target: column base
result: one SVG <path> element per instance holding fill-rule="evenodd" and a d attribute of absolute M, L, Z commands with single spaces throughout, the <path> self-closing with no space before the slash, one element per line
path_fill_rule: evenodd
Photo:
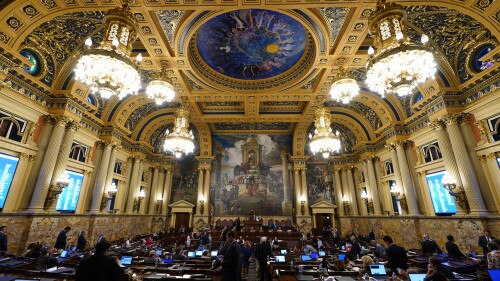
<path fill-rule="evenodd" d="M 469 214 L 467 215 L 472 216 L 474 216 L 489 217 L 490 215 L 492 215 L 485 210 L 471 210 Z"/>
<path fill-rule="evenodd" d="M 287 216 L 291 216 L 292 214 L 292 208 L 293 210 L 292 202 L 289 202 L 285 201 L 283 202 L 282 203 L 282 211 L 283 215 Z"/>
<path fill-rule="evenodd" d="M 21 212 L 21 213 L 30 214 L 47 214 L 49 213 L 42 208 L 28 208 L 22 211 Z"/>

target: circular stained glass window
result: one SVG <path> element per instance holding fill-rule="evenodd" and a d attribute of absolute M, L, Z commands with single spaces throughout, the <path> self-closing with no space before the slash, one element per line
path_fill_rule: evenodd
<path fill-rule="evenodd" d="M 475 71 L 480 72 L 485 69 L 493 65 L 493 62 L 483 61 L 480 59 L 496 47 L 492 44 L 485 44 L 476 49 L 472 57 L 473 67 Z"/>
<path fill-rule="evenodd" d="M 30 50 L 26 49 L 24 49 L 19 53 L 31 62 L 33 64 L 30 66 L 26 66 L 22 67 L 25 72 L 35 76 L 39 75 L 41 73 L 42 65 L 41 61 L 38 55 L 34 52 Z"/>

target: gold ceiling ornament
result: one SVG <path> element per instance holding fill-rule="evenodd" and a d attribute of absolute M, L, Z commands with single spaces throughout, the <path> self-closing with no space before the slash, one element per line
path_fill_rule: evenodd
<path fill-rule="evenodd" d="M 309 134 L 310 141 L 309 145 L 311 150 L 313 154 L 321 153 L 324 158 L 327 159 L 331 153 L 336 153 L 340 152 L 341 146 L 340 135 L 338 131 L 334 134 L 330 126 L 331 124 L 331 114 L 324 108 L 320 108 L 315 111 L 315 118 L 314 122 L 315 127 L 314 136 L 311 134 Z"/>
<path fill-rule="evenodd" d="M 175 91 L 173 85 L 169 83 L 168 78 L 164 69 L 162 71 L 151 74 L 151 79 L 152 79 L 146 89 L 146 93 L 149 98 L 155 101 L 156 105 L 160 105 L 163 103 L 172 101 L 175 95 Z"/>
<path fill-rule="evenodd" d="M 367 65 L 367 77 L 366 81 L 370 89 L 377 92 L 383 96 L 387 93 L 391 94 L 395 93 L 401 96 L 410 95 L 418 84 L 424 82 L 430 78 L 433 78 L 436 72 L 436 64 L 433 55 L 427 45 L 429 39 L 427 35 L 422 34 L 421 39 L 421 44 L 411 43 L 407 33 L 407 14 L 403 7 L 393 2 L 387 3 L 386 0 L 380 0 L 377 4 L 377 9 L 370 18 L 369 23 L 369 32 L 374 38 L 374 43 L 375 49 L 371 46 L 368 51 L 369 57 Z"/>
<path fill-rule="evenodd" d="M 174 154 L 176 158 L 180 158 L 183 154 L 186 155 L 194 152 L 195 145 L 193 132 L 189 130 L 189 111 L 183 107 L 182 107 L 177 110 L 176 115 L 174 122 L 174 127 L 172 133 L 167 129 L 165 133 L 164 150 L 170 152 Z"/>
<path fill-rule="evenodd" d="M 137 55 L 135 63 L 130 57 L 133 43 L 137 38 L 137 23 L 130 9 L 128 2 L 125 2 L 122 7 L 109 10 L 103 20 L 105 27 L 105 36 L 99 46 L 93 47 L 90 36 L 85 42 L 87 49 L 82 52 L 75 68 L 75 78 L 89 87 L 93 93 L 99 93 L 103 98 L 107 99 L 116 94 L 120 99 L 128 95 L 136 95 L 141 86 L 141 78 L 139 72 L 139 65 L 142 60 L 142 54 Z"/>
<path fill-rule="evenodd" d="M 348 70 L 340 66 L 336 77 L 330 88 L 330 95 L 332 99 L 342 103 L 347 104 L 355 97 L 359 94 L 360 89 L 358 85 L 356 80 L 350 74 Z"/>

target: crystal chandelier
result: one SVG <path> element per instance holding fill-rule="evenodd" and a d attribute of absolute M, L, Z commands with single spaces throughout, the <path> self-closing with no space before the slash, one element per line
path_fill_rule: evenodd
<path fill-rule="evenodd" d="M 160 105 L 164 102 L 169 102 L 173 99 L 175 94 L 173 85 L 166 81 L 166 76 L 165 71 L 160 71 L 162 72 L 153 74 L 153 78 L 150 82 L 146 89 L 146 93 L 149 98 L 155 101 L 156 105 Z"/>
<path fill-rule="evenodd" d="M 338 130 L 334 135 L 330 126 L 331 122 L 331 116 L 325 108 L 320 108 L 315 111 L 315 129 L 314 136 L 311 134 L 308 135 L 311 140 L 309 144 L 311 150 L 313 154 L 321 153 L 325 159 L 329 157 L 330 153 L 339 152 L 341 148 L 341 143 Z"/>
<path fill-rule="evenodd" d="M 369 23 L 369 32 L 374 38 L 374 43 L 376 50 L 371 47 L 368 49 L 369 58 L 367 66 L 367 77 L 366 81 L 370 89 L 377 92 L 383 96 L 386 93 L 391 94 L 395 93 L 401 96 L 410 95 L 419 83 L 423 83 L 430 78 L 433 78 L 436 72 L 436 64 L 433 56 L 426 44 L 430 41 L 427 35 L 422 34 L 421 41 L 422 44 L 411 43 L 406 31 L 407 29 L 406 23 L 407 15 L 402 6 L 392 2 L 387 4 L 385 0 L 380 0 L 377 5 L 377 8 L 371 17 Z"/>
<path fill-rule="evenodd" d="M 176 113 L 173 131 L 171 132 L 167 129 L 165 133 L 164 150 L 171 152 L 175 155 L 176 158 L 180 158 L 184 154 L 188 154 L 193 152 L 195 147 L 194 141 L 194 137 L 192 131 L 188 131 L 189 123 L 189 113 L 185 108 L 180 108 Z"/>
<path fill-rule="evenodd" d="M 123 7 L 109 10 L 104 18 L 104 23 L 106 30 L 105 36 L 99 46 L 93 48 L 91 37 L 84 42 L 88 49 L 82 52 L 75 68 L 75 78 L 89 87 L 93 93 L 99 93 L 101 97 L 107 99 L 114 95 L 118 96 L 120 99 L 128 95 L 133 95 L 137 93 L 141 86 L 141 78 L 139 72 L 138 64 L 142 61 L 142 56 L 140 53 L 136 58 L 136 62 L 133 62 L 130 58 L 133 43 L 137 37 L 137 24 L 133 15 L 130 10 L 128 3 L 124 3 Z"/>
<path fill-rule="evenodd" d="M 359 87 L 355 79 L 350 76 L 347 70 L 340 66 L 338 74 L 335 80 L 331 86 L 330 95 L 332 99 L 341 102 L 345 104 L 349 103 L 353 98 L 359 94 Z"/>

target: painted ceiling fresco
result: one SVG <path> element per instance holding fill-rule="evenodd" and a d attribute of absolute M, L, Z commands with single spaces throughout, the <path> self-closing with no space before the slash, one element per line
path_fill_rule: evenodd
<path fill-rule="evenodd" d="M 202 25 L 198 32 L 197 39 L 197 48 L 204 61 L 212 68 L 220 73 L 237 79 L 252 80 L 269 78 L 281 74 L 296 64 L 304 53 L 306 41 L 306 33 L 304 28 L 299 22 L 284 14 L 269 10 L 249 9 L 233 11 L 214 17 Z"/>

